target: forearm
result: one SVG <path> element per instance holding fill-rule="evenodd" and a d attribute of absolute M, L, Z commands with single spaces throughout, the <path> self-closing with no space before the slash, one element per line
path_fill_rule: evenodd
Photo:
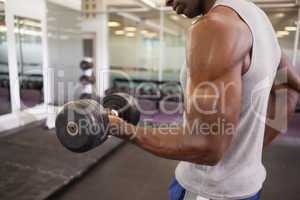
<path fill-rule="evenodd" d="M 270 95 L 268 106 L 266 124 L 265 128 L 264 141 L 264 148 L 265 148 L 269 145 L 279 136 L 281 132 L 277 130 L 279 129 L 277 127 L 277 129 L 273 127 L 272 129 L 271 125 L 272 127 L 272 120 L 276 119 L 275 118 L 276 96 L 274 89 L 273 90 Z"/>
<path fill-rule="evenodd" d="M 300 90 L 300 78 L 299 73 L 296 68 L 296 67 L 293 66 L 288 57 L 283 52 L 280 64 L 278 70 L 276 78 L 275 83 L 277 82 L 277 85 L 279 82 L 279 85 L 283 83 L 286 83 L 290 89 L 292 89 L 298 92 L 299 94 Z"/>
<path fill-rule="evenodd" d="M 220 157 L 215 150 L 220 148 L 214 147 L 210 145 L 213 138 L 206 135 L 198 134 L 194 135 L 190 132 L 189 132 L 184 128 L 179 126 L 177 127 L 153 128 L 149 128 L 140 126 L 136 127 L 130 124 L 125 123 L 121 121 L 123 130 L 119 131 L 125 134 L 121 135 L 117 134 L 116 136 L 129 141 L 140 147 L 145 150 L 157 156 L 169 159 L 181 161 L 185 161 L 205 165 L 215 165 L 219 161 Z M 214 136 L 216 140 L 218 136 Z"/>
<path fill-rule="evenodd" d="M 230 145 L 239 119 L 241 106 L 241 68 L 237 68 L 214 79 L 214 81 L 205 81 L 208 79 L 203 77 L 194 75 L 191 79 L 185 98 L 185 121 L 184 126 L 159 128 L 137 127 L 127 124 L 123 122 L 119 122 L 124 129 L 120 131 L 116 131 L 114 135 L 128 140 L 129 138 L 135 144 L 149 152 L 164 158 L 192 162 L 197 164 L 214 165 L 219 162 Z"/>
<path fill-rule="evenodd" d="M 288 70 L 287 74 L 288 78 L 288 83 L 290 87 L 299 93 L 300 91 L 300 75 L 299 77 L 298 73 L 294 67 L 289 67 Z"/>
<path fill-rule="evenodd" d="M 268 126 L 266 126 L 264 141 L 264 148 L 265 148 L 271 144 L 281 133 L 281 132 L 272 128 Z"/>
<path fill-rule="evenodd" d="M 176 128 L 165 128 L 161 129 L 157 128 L 151 128 L 139 127 L 137 130 L 137 136 L 134 140 L 134 142 L 144 149 L 158 156 L 170 159 L 192 162 L 197 164 L 212 165 L 216 164 L 218 162 L 218 158 L 214 151 L 209 145 L 207 136 L 199 135 L 193 135 L 190 133 L 186 132 L 184 128 L 180 127 Z"/>
<path fill-rule="evenodd" d="M 270 144 L 279 136 L 284 132 L 287 131 L 288 123 L 294 116 L 297 103 L 298 103 L 298 94 L 295 90 L 291 89 L 287 86 L 281 86 L 276 89 L 273 88 L 272 92 L 270 96 L 267 114 L 267 121 L 265 129 L 264 147 L 266 147 Z M 281 103 L 285 102 L 285 104 Z"/>

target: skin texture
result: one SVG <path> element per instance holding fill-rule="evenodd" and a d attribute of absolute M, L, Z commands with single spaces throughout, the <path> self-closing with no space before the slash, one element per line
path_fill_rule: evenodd
<path fill-rule="evenodd" d="M 213 5 L 215 1 L 213 0 L 167 0 L 166 3 L 166 5 L 173 8 L 173 9 L 178 15 L 183 14 L 190 18 L 193 18 L 200 15 L 207 13 L 208 11 Z"/>
<path fill-rule="evenodd" d="M 121 119 L 115 116 L 109 116 L 110 120 L 110 134 L 117 137 L 130 141 L 145 150 L 153 154 L 164 158 L 182 161 L 186 161 L 197 164 L 213 166 L 218 164 L 231 144 L 235 129 L 238 124 L 240 115 L 242 91 L 242 75 L 248 71 L 251 59 L 252 38 L 249 28 L 239 17 L 234 11 L 227 7 L 219 6 L 208 12 L 215 1 L 203 0 L 168 0 L 167 5 L 172 7 L 179 14 L 183 14 L 191 18 L 201 15 L 204 15 L 196 24 L 192 25 L 189 31 L 187 50 L 187 61 L 189 73 L 188 77 L 185 100 L 185 110 L 187 121 L 183 126 L 154 128 L 148 127 L 136 127 L 125 122 Z M 300 82 L 297 76 L 291 77 L 292 73 L 290 69 L 287 71 L 291 85 L 286 85 L 292 95 L 288 96 L 293 98 L 294 92 L 290 87 L 299 89 Z M 194 128 L 194 125 L 204 124 L 210 128 L 212 124 L 222 121 L 225 127 L 222 131 L 214 129 L 205 130 Z M 265 144 L 269 144 L 278 134 L 267 125 Z M 274 105 L 275 97 L 270 97 L 268 116 L 272 116 L 272 105 Z M 291 105 L 294 105 L 295 100 L 291 100 Z M 272 92 L 276 92 L 275 86 Z"/>
<path fill-rule="evenodd" d="M 140 147 L 160 157 L 206 165 L 216 165 L 222 158 L 231 143 L 235 128 L 238 124 L 241 106 L 242 74 L 249 66 L 245 66 L 246 61 L 249 56 L 252 44 L 252 39 L 249 28 L 239 17 L 235 12 L 228 8 L 219 6 L 208 13 L 192 26 L 189 32 L 187 50 L 188 54 L 187 56 L 188 66 L 190 73 L 188 80 L 186 91 L 185 108 L 187 120 L 185 126 L 179 127 L 153 128 L 137 127 L 124 123 L 121 119 L 111 116 L 110 119 L 112 127 L 110 129 L 112 135 L 126 139 L 134 137 L 131 141 Z M 204 124 L 209 127 L 219 121 L 224 122 L 226 128 L 221 131 L 215 130 L 203 131 L 191 128 L 195 125 Z"/>
<path fill-rule="evenodd" d="M 300 93 L 300 77 L 294 66 L 293 67 L 288 57 L 284 54 L 283 53 L 281 60 L 279 68 L 279 73 L 277 76 L 283 76 L 287 77 L 287 86 L 291 89 L 299 93 Z M 279 77 L 276 79 L 281 78 Z"/>

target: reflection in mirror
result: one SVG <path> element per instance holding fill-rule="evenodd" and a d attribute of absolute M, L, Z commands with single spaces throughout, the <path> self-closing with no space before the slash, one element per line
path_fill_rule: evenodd
<path fill-rule="evenodd" d="M 11 112 L 10 92 L 9 75 L 8 65 L 8 61 L 7 36 L 6 38 L 7 29 L 5 21 L 5 9 L 4 2 L 0 2 L 0 115 L 6 114 Z"/>
<path fill-rule="evenodd" d="M 20 85 L 20 92 L 22 109 L 33 107 L 39 104 L 43 103 L 44 96 L 43 95 L 43 84 L 42 61 L 42 38 L 41 21 L 33 19 L 16 16 L 15 19 L 15 28 L 16 40 L 18 63 L 18 70 Z"/>
<path fill-rule="evenodd" d="M 185 66 L 185 40 L 186 32 L 193 21 L 184 17 L 175 15 L 173 12 L 161 11 L 162 13 L 154 11 L 144 11 L 146 12 L 131 13 L 136 17 L 127 17 L 132 14 L 124 15 L 113 12 L 109 13 L 109 49 L 110 67 L 111 71 L 110 76 L 110 85 L 122 91 L 134 91 L 135 83 L 125 87 L 123 84 L 119 89 L 117 86 L 120 80 L 124 81 L 130 79 L 143 82 L 148 81 L 156 81 L 160 80 L 178 82 L 181 69 Z M 143 93 L 148 93 L 146 88 L 142 88 Z"/>

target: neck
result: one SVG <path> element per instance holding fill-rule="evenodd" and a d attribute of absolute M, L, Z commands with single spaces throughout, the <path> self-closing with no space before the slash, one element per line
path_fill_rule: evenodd
<path fill-rule="evenodd" d="M 216 0 L 205 0 L 204 2 L 204 6 L 203 4 L 204 8 L 203 15 L 207 14 L 213 6 L 215 4 Z"/>

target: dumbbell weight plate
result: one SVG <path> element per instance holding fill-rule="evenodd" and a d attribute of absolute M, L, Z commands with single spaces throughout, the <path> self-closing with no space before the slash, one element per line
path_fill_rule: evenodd
<path fill-rule="evenodd" d="M 93 63 L 92 63 L 85 61 L 81 61 L 80 66 L 81 69 L 84 70 L 92 69 L 93 67 Z"/>
<path fill-rule="evenodd" d="M 93 94 L 84 93 L 80 95 L 80 99 L 82 100 L 87 99 L 94 99 L 94 98 Z"/>
<path fill-rule="evenodd" d="M 81 101 L 71 102 L 65 105 L 63 110 L 58 114 L 56 121 L 56 130 L 57 136 L 61 143 L 68 149 L 73 152 L 81 153 L 86 152 L 98 146 L 104 142 L 107 138 L 107 131 L 106 129 L 109 122 L 108 114 L 104 108 L 94 100 L 79 100 Z"/>
<path fill-rule="evenodd" d="M 82 75 L 80 78 L 80 82 L 85 85 L 90 84 L 95 84 L 96 81 L 94 76 L 90 76 Z"/>
<path fill-rule="evenodd" d="M 137 105 L 135 98 L 127 94 L 121 93 L 115 93 L 115 94 L 107 96 L 102 100 L 102 104 L 104 108 L 111 110 L 117 111 L 119 117 L 130 124 L 137 125 L 140 119 L 140 113 L 136 105 Z"/>

